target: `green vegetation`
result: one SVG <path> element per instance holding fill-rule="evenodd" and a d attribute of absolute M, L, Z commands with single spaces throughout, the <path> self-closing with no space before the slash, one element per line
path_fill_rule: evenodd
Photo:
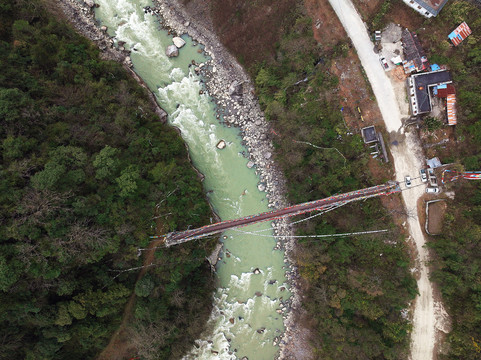
<path fill-rule="evenodd" d="M 386 15 L 390 10 L 392 6 L 391 0 L 387 0 L 383 1 L 377 12 L 372 18 L 371 23 L 370 21 L 372 31 L 379 30 L 383 29 L 386 25 L 385 15 L 386 17 Z"/>
<path fill-rule="evenodd" d="M 298 227 L 298 234 L 329 234 L 389 227 L 394 231 L 388 235 L 322 239 L 301 242 L 298 257 L 301 276 L 307 283 L 304 303 L 311 319 L 314 334 L 313 345 L 316 356 L 320 359 L 404 359 L 407 355 L 410 326 L 400 313 L 416 295 L 416 284 L 409 271 L 409 257 L 402 237 L 377 198 L 341 208 Z M 330 73 L 331 63 L 344 56 L 344 51 L 325 52 L 313 39 L 310 19 L 301 16 L 278 43 L 276 61 L 260 63 L 252 69 L 260 102 L 277 135 L 273 138 L 277 151 L 277 160 L 282 167 L 288 180 L 289 199 L 293 204 L 373 185 L 367 167 L 369 157 L 359 135 L 349 133 L 343 122 L 336 90 L 338 79 Z M 340 44 L 334 48 L 343 49 Z"/>
<path fill-rule="evenodd" d="M 99 60 L 98 50 L 69 27 L 50 16 L 38 1 L 4 0 L 0 6 L 0 149 L 0 358 L 23 359 L 86 359 L 95 357 L 104 347 L 119 324 L 128 298 L 135 290 L 134 325 L 140 335 L 134 344 L 145 358 L 163 358 L 178 357 L 199 333 L 210 311 L 212 285 L 204 258 L 213 244 L 187 244 L 181 248 L 158 251 L 152 262 L 160 264 L 136 283 L 137 272 L 116 272 L 140 265 L 143 259 L 137 256 L 137 247 L 146 247 L 155 227 L 154 215 L 170 214 L 165 221 L 156 224 L 160 232 L 205 224 L 211 214 L 198 178 L 188 162 L 185 146 L 174 130 L 159 122 L 145 92 L 118 63 Z"/>
<path fill-rule="evenodd" d="M 427 116 L 422 120 L 424 121 L 424 125 L 423 130 L 427 132 L 432 132 L 436 130 L 441 128 L 443 124 L 442 123 L 440 120 L 435 117 Z"/>
<path fill-rule="evenodd" d="M 437 256 L 434 262 L 433 280 L 439 283 L 453 323 L 453 328 L 447 337 L 449 359 L 479 359 L 481 355 L 481 277 L 480 269 L 481 265 L 481 184 L 464 181 L 449 185 L 456 193 L 454 201 L 450 201 L 445 219 L 443 235 L 430 239 L 429 246 L 433 248 Z M 429 61 L 449 65 L 457 92 L 457 109 L 458 123 L 455 130 L 456 136 L 459 141 L 455 148 L 440 154 L 443 162 L 457 162 L 460 169 L 473 170 L 481 170 L 481 85 L 481 44 L 479 40 L 481 32 L 481 9 L 466 1 L 449 1 L 437 18 L 426 22 L 426 33 L 432 34 L 429 44 L 424 44 L 429 51 Z M 474 33 L 456 47 L 450 46 L 447 39 L 448 33 L 462 22 L 466 21 Z"/>

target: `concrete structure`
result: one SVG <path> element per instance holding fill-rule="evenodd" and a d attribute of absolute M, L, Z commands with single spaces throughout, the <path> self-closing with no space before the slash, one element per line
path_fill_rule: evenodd
<path fill-rule="evenodd" d="M 364 141 L 364 143 L 368 144 L 374 142 L 378 141 L 376 134 L 376 131 L 374 126 L 369 126 L 361 129 L 362 136 Z"/>
<path fill-rule="evenodd" d="M 412 114 L 415 115 L 431 112 L 432 108 L 431 102 L 432 90 L 435 87 L 440 85 L 452 83 L 451 76 L 447 70 L 438 70 L 430 72 L 415 74 L 408 78 L 408 89 Z"/>
<path fill-rule="evenodd" d="M 403 0 L 405 4 L 406 4 L 422 15 L 428 18 L 437 16 L 448 0 Z"/>

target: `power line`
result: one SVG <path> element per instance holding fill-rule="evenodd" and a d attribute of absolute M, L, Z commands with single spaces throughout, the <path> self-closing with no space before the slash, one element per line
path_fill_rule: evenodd
<path fill-rule="evenodd" d="M 378 233 L 384 233 L 390 231 L 389 229 L 375 230 L 366 231 L 358 232 L 354 232 L 337 234 L 333 234 L 301 235 L 266 235 L 258 234 L 251 232 L 242 231 L 242 230 L 233 229 L 233 230 L 241 233 L 246 234 L 262 237 L 267 237 L 294 238 L 317 238 L 332 237 L 349 236 L 364 235 Z"/>

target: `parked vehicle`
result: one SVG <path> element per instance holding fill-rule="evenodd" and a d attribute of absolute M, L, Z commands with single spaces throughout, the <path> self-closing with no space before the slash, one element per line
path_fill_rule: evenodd
<path fill-rule="evenodd" d="M 410 176 L 406 176 L 405 179 L 406 188 L 407 187 L 411 187 L 412 185 L 412 184 Z"/>
<path fill-rule="evenodd" d="M 381 65 L 382 65 L 385 70 L 389 69 L 389 66 L 385 58 L 386 57 L 381 57 L 380 60 Z"/>
<path fill-rule="evenodd" d="M 438 187 L 430 187 L 426 188 L 426 193 L 439 193 L 440 191 Z"/>
<path fill-rule="evenodd" d="M 424 169 L 420 169 L 421 180 L 422 182 L 426 182 L 428 181 L 427 174 L 426 170 Z"/>

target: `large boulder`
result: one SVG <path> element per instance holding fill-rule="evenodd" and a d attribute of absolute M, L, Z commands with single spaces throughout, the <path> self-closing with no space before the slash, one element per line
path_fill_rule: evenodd
<path fill-rule="evenodd" d="M 229 87 L 229 95 L 232 96 L 242 96 L 243 90 L 243 85 L 237 81 L 233 81 Z"/>
<path fill-rule="evenodd" d="M 186 42 L 181 38 L 179 37 L 174 37 L 172 40 L 174 45 L 178 48 L 180 48 L 184 46 Z"/>
<path fill-rule="evenodd" d="M 169 57 L 177 57 L 179 54 L 178 48 L 174 45 L 169 45 L 166 50 L 166 55 Z"/>

